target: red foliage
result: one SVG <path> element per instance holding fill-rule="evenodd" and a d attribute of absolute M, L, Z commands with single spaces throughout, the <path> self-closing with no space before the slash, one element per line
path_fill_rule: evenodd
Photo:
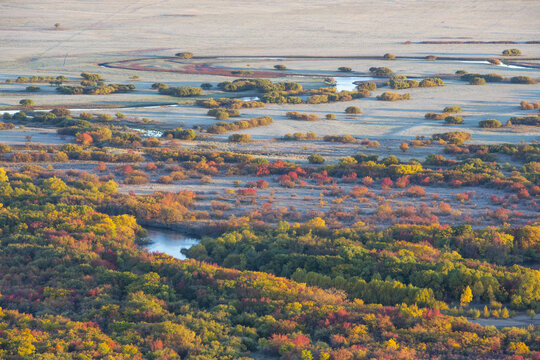
<path fill-rule="evenodd" d="M 354 172 L 346 175 L 344 175 L 342 177 L 343 181 L 348 182 L 355 182 L 357 178 L 357 173 Z"/>
<path fill-rule="evenodd" d="M 264 181 L 266 180 L 259 179 L 256 184 L 257 186 L 257 188 L 262 189 L 267 188 L 269 186 L 268 182 Z"/>
<path fill-rule="evenodd" d="M 388 189 L 392 188 L 393 184 L 393 181 L 389 178 L 383 178 L 381 184 L 381 188 L 384 189 Z"/>
<path fill-rule="evenodd" d="M 247 188 L 243 189 L 237 189 L 237 191 L 236 191 L 238 195 L 247 196 L 256 196 L 257 194 L 257 189 L 255 188 Z"/>
<path fill-rule="evenodd" d="M 76 138 L 76 141 L 80 143 L 84 146 L 87 146 L 93 143 L 93 139 L 91 135 L 89 133 L 85 132 L 84 133 L 80 133 Z"/>

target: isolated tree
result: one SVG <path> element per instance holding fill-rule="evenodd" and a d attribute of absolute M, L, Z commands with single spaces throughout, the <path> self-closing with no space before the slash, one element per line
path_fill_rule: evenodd
<path fill-rule="evenodd" d="M 359 114 L 361 113 L 361 109 L 355 106 L 350 106 L 345 109 L 345 113 L 350 114 Z"/>
<path fill-rule="evenodd" d="M 409 151 L 409 146 L 406 142 L 402 142 L 400 146 L 401 151 L 406 152 L 408 149 Z"/>
<path fill-rule="evenodd" d="M 321 155 L 317 154 L 313 154 L 308 157 L 308 159 L 309 163 L 314 164 L 320 164 L 324 163 L 325 160 Z"/>
<path fill-rule="evenodd" d="M 34 105 L 34 101 L 30 99 L 23 99 L 19 101 L 19 104 L 23 106 L 24 107 L 29 107 Z"/>
<path fill-rule="evenodd" d="M 54 25 L 55 29 L 59 30 L 58 29 L 60 28 L 61 24 L 59 23 L 55 23 Z"/>
<path fill-rule="evenodd" d="M 180 53 L 176 53 L 175 56 L 184 59 L 189 59 L 193 58 L 194 54 L 190 52 L 178 52 Z"/>
<path fill-rule="evenodd" d="M 468 285 L 464 290 L 460 298 L 460 303 L 462 306 L 467 305 L 473 300 L 473 296 L 471 288 Z"/>

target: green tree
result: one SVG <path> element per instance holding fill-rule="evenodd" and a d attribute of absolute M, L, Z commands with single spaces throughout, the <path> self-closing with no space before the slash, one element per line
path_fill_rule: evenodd
<path fill-rule="evenodd" d="M 29 107 L 34 105 L 34 101 L 30 99 L 23 99 L 19 101 L 19 104 L 23 106 L 24 107 Z"/>

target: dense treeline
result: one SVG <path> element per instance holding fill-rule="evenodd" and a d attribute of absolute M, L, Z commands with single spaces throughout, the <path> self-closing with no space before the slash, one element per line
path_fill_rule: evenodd
<path fill-rule="evenodd" d="M 247 120 L 242 120 L 228 123 L 226 122 L 221 122 L 211 126 L 206 130 L 210 133 L 215 134 L 223 134 L 228 132 L 235 131 L 257 127 L 263 126 L 267 126 L 273 123 L 273 118 L 269 116 L 260 117 L 254 118 Z"/>
<path fill-rule="evenodd" d="M 360 298 L 367 302 L 391 305 L 403 303 L 447 309 L 445 302 L 450 304 L 458 302 L 467 285 L 473 289 L 473 300 L 481 304 L 497 301 L 517 309 L 529 308 L 540 310 L 540 272 L 515 265 L 511 267 L 493 266 L 489 263 L 513 263 L 517 261 L 537 261 L 540 248 L 540 226 L 531 226 L 515 229 L 500 229 L 474 230 L 467 226 L 448 228 L 437 226 L 399 226 L 380 232 L 366 230 L 346 229 L 330 231 L 324 226 L 324 220 L 316 218 L 303 227 L 289 228 L 288 224 L 282 222 L 274 233 L 260 233 L 247 231 L 228 233 L 216 239 L 204 238 L 201 244 L 189 250 L 188 254 L 200 260 L 212 261 L 227 267 L 263 271 L 287 277 L 313 285 L 344 290 L 354 298 Z"/>
<path fill-rule="evenodd" d="M 203 94 L 203 90 L 200 88 L 188 86 L 172 87 L 162 86 L 157 89 L 160 94 L 167 95 L 177 97 L 187 97 L 198 96 Z"/>
<path fill-rule="evenodd" d="M 0 169 L 0 271 L 0 306 L 0 353 L 7 358 L 52 358 L 78 359 L 101 358 L 134 359 L 253 359 L 251 352 L 265 352 L 286 359 L 420 358 L 439 357 L 496 359 L 538 355 L 538 331 L 510 328 L 499 330 L 469 323 L 463 318 L 444 315 L 436 308 L 402 304 L 394 307 L 366 303 L 338 290 L 325 290 L 264 273 L 228 269 L 191 260 L 179 261 L 165 255 L 145 253 L 134 242 L 145 234 L 130 215 L 109 216 L 102 213 L 93 204 L 116 196 L 114 186 L 84 174 L 63 180 L 37 170 L 7 171 Z M 446 270 L 460 287 L 478 274 L 489 274 L 479 279 L 490 297 L 489 285 L 500 276 L 521 281 L 520 295 L 536 289 L 524 285 L 532 271 L 520 275 L 521 268 L 515 267 L 501 275 L 502 269 L 482 266 L 483 262 L 460 260 L 458 256 L 409 239 L 393 244 L 394 235 L 388 234 L 388 239 L 363 239 L 359 232 L 344 229 L 341 233 L 327 233 L 318 222 L 312 222 L 313 231 L 301 228 L 289 228 L 283 223 L 266 234 L 256 234 L 249 230 L 225 235 L 220 246 L 233 248 L 249 243 L 257 246 L 247 252 L 254 256 L 254 260 L 228 255 L 227 263 L 243 266 L 249 261 L 268 262 L 278 259 L 314 257 L 308 271 L 289 267 L 279 270 L 309 282 L 325 282 L 312 265 L 323 264 L 331 248 L 323 246 L 331 241 L 337 246 L 327 265 L 337 265 L 337 259 L 371 259 L 363 249 L 373 249 L 374 258 L 384 259 L 383 264 L 372 267 L 382 276 L 399 251 L 400 266 L 414 265 L 413 259 L 428 268 L 434 266 L 429 260 L 443 261 Z M 193 196 L 186 194 L 171 198 L 163 194 L 149 197 L 121 196 L 138 216 L 144 217 L 163 206 L 178 207 L 182 204 L 189 206 Z M 374 279 L 367 285 L 382 296 L 389 291 L 404 291 L 398 286 L 394 289 L 386 281 Z M 334 287 L 351 283 L 331 275 L 328 280 Z M 511 282 L 490 290 L 497 296 L 508 286 L 519 286 Z M 104 210 L 124 212 L 116 200 L 109 207 L 101 206 Z M 430 292 L 418 296 L 418 303 L 430 300 Z M 148 214 L 137 212 L 140 207 L 152 210 Z M 264 251 L 270 256 L 268 261 L 259 256 Z M 429 271 L 419 272 L 431 280 Z M 224 257 L 214 250 L 211 256 Z M 281 255 L 265 250 L 267 246 Z M 415 287 L 406 287 L 407 291 L 416 291 Z M 311 254 L 322 250 L 319 257 Z M 307 254 L 299 256 L 302 248 Z M 417 276 L 415 272 L 402 275 Z M 454 257 L 457 265 L 451 266 Z"/>
<path fill-rule="evenodd" d="M 63 94 L 74 95 L 105 95 L 115 93 L 124 93 L 133 91 L 136 87 L 132 84 L 125 85 L 123 84 L 105 84 L 98 86 L 61 86 L 56 89 L 59 93 Z"/>

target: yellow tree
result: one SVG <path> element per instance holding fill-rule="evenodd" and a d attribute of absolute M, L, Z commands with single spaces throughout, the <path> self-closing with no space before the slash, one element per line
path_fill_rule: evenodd
<path fill-rule="evenodd" d="M 473 300 L 473 295 L 470 287 L 468 285 L 464 290 L 460 298 L 460 303 L 462 306 L 467 305 Z"/>

